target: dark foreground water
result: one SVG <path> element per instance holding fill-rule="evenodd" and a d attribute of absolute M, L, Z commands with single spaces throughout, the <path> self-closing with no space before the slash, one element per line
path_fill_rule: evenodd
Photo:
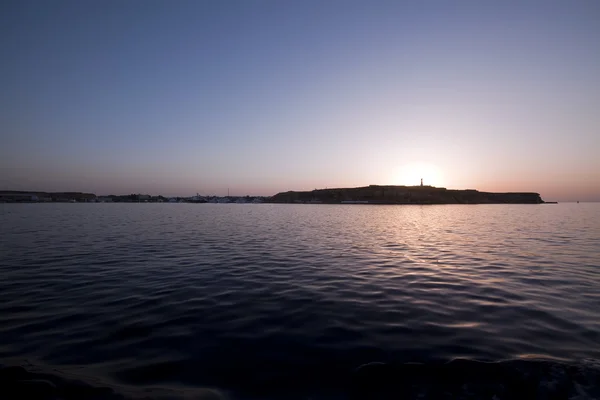
<path fill-rule="evenodd" d="M 600 291 L 600 204 L 419 206 L 195 204 L 0 204 L 0 363 L 13 368 L 0 369 L 0 384 L 32 395 L 49 394 L 57 398 L 183 397 L 249 399 L 278 398 L 318 399 L 325 398 L 508 398 L 573 399 L 600 398 Z"/>

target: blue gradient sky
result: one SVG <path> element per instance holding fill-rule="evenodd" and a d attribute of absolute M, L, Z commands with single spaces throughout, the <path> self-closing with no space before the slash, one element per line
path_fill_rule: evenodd
<path fill-rule="evenodd" d="M 418 184 L 418 176 L 437 186 L 498 191 L 538 191 L 547 200 L 600 200 L 600 2 L 596 0 L 549 1 L 306 1 L 157 1 L 153 0 L 101 1 L 15 1 L 0 2 L 0 189 L 92 191 L 98 194 L 145 193 L 172 195 L 208 194 L 269 195 L 279 191 L 376 184 Z"/>

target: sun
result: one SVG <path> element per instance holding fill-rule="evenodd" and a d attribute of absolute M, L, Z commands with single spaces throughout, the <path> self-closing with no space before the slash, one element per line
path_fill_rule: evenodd
<path fill-rule="evenodd" d="M 411 163 L 399 167 L 394 182 L 395 184 L 409 186 L 417 186 L 421 184 L 421 179 L 423 179 L 423 185 L 434 186 L 443 186 L 443 182 L 441 170 L 435 165 L 428 163 Z"/>

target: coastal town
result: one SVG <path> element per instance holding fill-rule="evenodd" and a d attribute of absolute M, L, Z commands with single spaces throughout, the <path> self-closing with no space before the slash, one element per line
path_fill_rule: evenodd
<path fill-rule="evenodd" d="M 268 198 L 263 196 L 202 196 L 198 194 L 186 197 L 167 197 L 160 195 L 136 194 L 98 196 L 92 193 L 72 192 L 42 192 L 20 191 L 0 191 L 0 203 L 48 203 L 52 202 L 71 203 L 239 203 L 263 203 Z"/>

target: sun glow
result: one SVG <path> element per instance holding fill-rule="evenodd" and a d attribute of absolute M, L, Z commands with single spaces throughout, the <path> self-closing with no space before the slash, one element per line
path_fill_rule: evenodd
<path fill-rule="evenodd" d="M 423 163 L 413 163 L 404 165 L 398 168 L 397 174 L 395 175 L 394 184 L 410 186 L 417 186 L 421 184 L 421 179 L 423 179 L 423 185 L 426 185 L 439 187 L 443 186 L 443 179 L 441 170 L 433 164 Z"/>

